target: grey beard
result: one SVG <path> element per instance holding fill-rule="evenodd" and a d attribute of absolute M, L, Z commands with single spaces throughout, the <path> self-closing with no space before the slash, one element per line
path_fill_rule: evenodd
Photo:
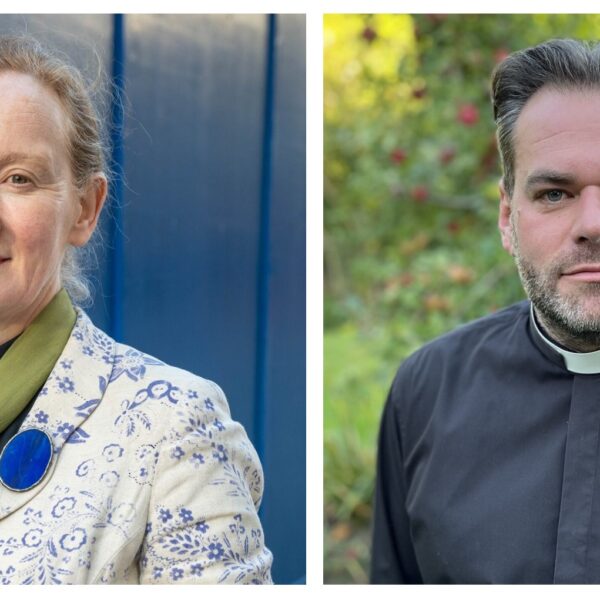
<path fill-rule="evenodd" d="M 581 295 L 560 295 L 557 288 L 557 283 L 562 272 L 570 266 L 585 262 L 600 262 L 600 248 L 587 248 L 582 252 L 554 266 L 552 270 L 544 274 L 536 271 L 531 264 L 521 258 L 515 245 L 515 259 L 522 284 L 535 309 L 541 325 L 552 338 L 568 349 L 580 352 L 594 351 L 600 348 L 600 282 L 585 283 L 586 296 L 594 296 L 598 298 L 598 314 L 587 315 L 581 301 Z"/>

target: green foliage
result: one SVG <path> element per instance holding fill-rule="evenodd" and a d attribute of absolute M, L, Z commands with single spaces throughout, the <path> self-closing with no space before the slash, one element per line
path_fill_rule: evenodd
<path fill-rule="evenodd" d="M 325 582 L 365 582 L 368 569 L 368 531 L 371 512 L 377 427 L 387 390 L 398 364 L 419 345 L 462 323 L 485 314 L 524 297 L 511 259 L 502 249 L 496 225 L 500 168 L 488 90 L 491 71 L 508 53 L 553 37 L 598 38 L 600 15 L 329 15 L 325 17 L 325 190 L 325 551 Z"/>

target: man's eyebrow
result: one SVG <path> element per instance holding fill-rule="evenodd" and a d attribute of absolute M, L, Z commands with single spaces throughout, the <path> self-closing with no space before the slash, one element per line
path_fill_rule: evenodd
<path fill-rule="evenodd" d="M 540 184 L 561 185 L 572 185 L 576 183 L 576 179 L 573 175 L 550 170 L 543 170 L 541 171 L 535 171 L 526 178 L 525 185 L 525 190 L 528 191 Z"/>

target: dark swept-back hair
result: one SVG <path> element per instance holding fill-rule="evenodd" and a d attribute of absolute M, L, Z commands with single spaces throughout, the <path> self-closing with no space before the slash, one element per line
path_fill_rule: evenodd
<path fill-rule="evenodd" d="M 564 90 L 600 88 L 600 43 L 591 43 L 570 39 L 553 39 L 533 47 L 513 53 L 497 66 L 492 76 L 491 95 L 494 117 L 497 127 L 497 140 L 502 161 L 504 187 L 510 198 L 513 194 L 515 182 L 515 162 L 514 131 L 516 122 L 525 104 L 537 91 L 546 86 Z"/>

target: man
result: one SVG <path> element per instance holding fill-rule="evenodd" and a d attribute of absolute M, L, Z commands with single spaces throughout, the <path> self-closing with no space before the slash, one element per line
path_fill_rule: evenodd
<path fill-rule="evenodd" d="M 571 40 L 554 40 L 512 55 L 497 67 L 492 81 L 492 98 L 504 173 L 500 188 L 499 227 L 504 248 L 514 256 L 528 300 L 464 326 L 424 346 L 402 364 L 393 383 L 383 415 L 380 433 L 371 579 L 374 583 L 600 583 L 600 45 L 590 46 Z"/>

